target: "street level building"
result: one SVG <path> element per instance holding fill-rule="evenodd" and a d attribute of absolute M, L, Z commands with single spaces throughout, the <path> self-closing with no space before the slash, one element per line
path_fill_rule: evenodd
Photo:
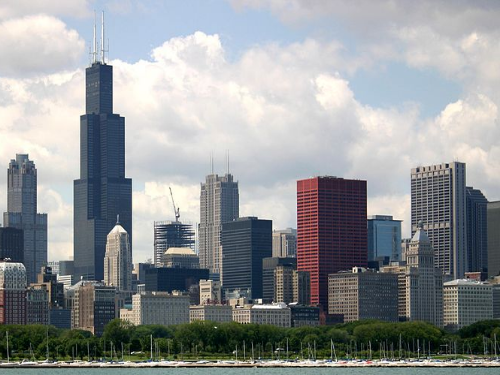
<path fill-rule="evenodd" d="M 129 243 L 133 244 L 132 225 L 132 180 L 125 177 L 125 118 L 113 112 L 113 67 L 107 64 L 104 51 L 92 51 L 92 65 L 86 69 L 86 107 L 85 114 L 80 117 L 80 178 L 74 181 L 74 255 L 75 279 L 104 280 L 104 260 L 106 249 L 107 236 L 115 226 L 118 214 L 121 225 L 129 235 Z"/>
<path fill-rule="evenodd" d="M 283 230 L 274 230 L 272 235 L 273 237 L 273 242 L 272 244 L 273 248 L 272 253 L 272 257 L 292 258 L 296 257 L 297 241 L 297 230 L 292 228 L 288 228 Z"/>
<path fill-rule="evenodd" d="M 0 262 L 0 324 L 26 324 L 27 320 L 26 301 L 26 294 L 27 282 L 26 269 L 22 263 L 8 262 Z"/>
<path fill-rule="evenodd" d="M 259 305 L 247 305 L 240 307 L 238 306 L 233 309 L 233 321 L 243 324 L 264 324 L 273 325 L 279 327 L 291 327 L 291 310 L 286 304 L 282 303 L 277 304 Z"/>
<path fill-rule="evenodd" d="M 337 317 L 345 323 L 366 319 L 373 319 L 391 322 L 398 322 L 398 279 L 396 274 L 380 273 L 368 270 L 358 267 L 354 267 L 351 272 L 340 272 L 329 275 L 329 314 Z"/>
<path fill-rule="evenodd" d="M 310 272 L 311 288 L 311 305 L 321 304 L 326 311 L 328 304 L 328 275 L 355 266 L 367 267 L 367 182 L 360 180 L 351 180 L 326 176 L 306 179 L 297 181 L 297 270 Z"/>
<path fill-rule="evenodd" d="M 251 289 L 251 298 L 256 299 L 263 298 L 263 287 L 262 283 L 263 273 L 263 259 L 272 255 L 272 221 L 260 219 L 256 217 L 245 217 L 239 218 L 231 222 L 226 222 L 222 224 L 222 233 L 221 240 L 223 260 L 222 276 L 222 284 L 224 289 L 232 290 L 235 289 Z"/>
<path fill-rule="evenodd" d="M 4 213 L 3 222 L 5 227 L 11 227 L 23 230 L 23 245 L 24 249 L 23 260 L 26 270 L 28 283 L 36 282 L 36 276 L 42 266 L 47 263 L 47 214 L 41 214 L 37 213 L 37 170 L 33 161 L 29 159 L 28 154 L 17 154 L 16 159 L 10 160 L 7 176 L 7 212 Z"/>
<path fill-rule="evenodd" d="M 454 279 L 463 278 L 465 273 L 468 269 L 467 264 L 466 192 L 466 163 L 453 162 L 436 165 L 415 167 L 411 171 L 411 220 L 412 236 L 418 231 L 418 223 L 422 221 L 434 250 L 436 267 L 440 268 L 444 274 Z"/>
<path fill-rule="evenodd" d="M 444 283 L 444 287 L 443 296 L 444 300 L 443 307 L 444 311 L 443 318 L 445 328 L 455 331 L 479 321 L 493 319 L 493 290 L 491 284 L 463 279 L 459 279 Z"/>
<path fill-rule="evenodd" d="M 291 327 L 314 326 L 318 326 L 320 323 L 320 308 L 315 306 L 309 306 L 293 303 L 288 305 L 291 311 Z"/>
<path fill-rule="evenodd" d="M 220 323 L 231 322 L 232 320 L 232 307 L 228 305 L 201 305 L 197 306 L 190 306 L 190 322 L 199 321 L 211 321 Z"/>
<path fill-rule="evenodd" d="M 233 175 L 228 172 L 223 177 L 212 173 L 206 176 L 206 182 L 201 184 L 200 204 L 199 245 L 200 267 L 210 269 L 211 279 L 218 279 L 221 277 L 223 264 L 221 244 L 221 236 L 222 224 L 226 222 L 231 222 L 239 217 L 239 197 L 238 182 L 234 181 Z"/>

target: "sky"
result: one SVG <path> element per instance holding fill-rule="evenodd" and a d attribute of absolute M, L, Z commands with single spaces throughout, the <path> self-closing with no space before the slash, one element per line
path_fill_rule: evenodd
<path fill-rule="evenodd" d="M 1 0 L 0 9 L 0 170 L 6 171 L 16 153 L 28 153 L 38 168 L 38 208 L 49 215 L 49 260 L 69 259 L 73 252 L 73 180 L 79 178 L 79 116 L 84 113 L 84 71 L 88 65 L 94 18 L 104 11 L 110 64 L 114 66 L 114 111 L 126 118 L 126 175 L 133 179 L 133 249 L 135 262 L 153 258 L 153 221 L 175 219 L 169 192 L 170 186 L 183 221 L 198 223 L 200 184 L 210 171 L 210 154 L 214 154 L 214 173 L 226 173 L 225 154 L 230 153 L 230 171 L 240 183 L 240 215 L 272 219 L 275 230 L 296 226 L 296 180 L 324 174 L 368 181 L 368 214 L 392 215 L 403 222 L 403 237 L 409 237 L 411 167 L 457 161 L 467 162 L 467 185 L 480 189 L 490 201 L 500 200 L 500 130 L 497 119 L 500 100 L 500 3 L 492 1 L 328 0 L 196 0 L 174 1 L 146 0 Z M 6 210 L 6 172 L 0 174 L 0 213 Z"/>

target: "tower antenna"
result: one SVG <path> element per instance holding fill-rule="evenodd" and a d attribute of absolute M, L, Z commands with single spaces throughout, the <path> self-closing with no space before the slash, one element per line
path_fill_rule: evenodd
<path fill-rule="evenodd" d="M 211 152 L 210 155 L 210 162 L 211 174 L 215 173 L 214 172 L 213 163 L 213 152 Z"/>
<path fill-rule="evenodd" d="M 226 150 L 226 174 L 229 174 L 229 150 Z"/>
<path fill-rule="evenodd" d="M 97 48 L 96 29 L 96 14 L 94 9 L 94 19 L 93 38 L 93 44 L 92 59 L 92 63 L 96 63 L 97 61 Z"/>
<path fill-rule="evenodd" d="M 101 28 L 101 61 L 104 65 L 105 63 L 105 53 L 109 51 L 105 48 L 105 26 L 104 15 L 104 11 L 102 11 Z M 108 44 L 109 46 L 109 41 Z"/>

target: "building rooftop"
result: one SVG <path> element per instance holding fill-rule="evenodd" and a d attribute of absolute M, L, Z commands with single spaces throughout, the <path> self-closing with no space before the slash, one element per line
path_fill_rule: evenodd
<path fill-rule="evenodd" d="M 454 280 L 447 282 L 444 283 L 444 286 L 452 286 L 465 285 L 469 286 L 472 285 L 491 285 L 491 284 L 474 280 L 468 279 L 457 279 L 455 280 Z"/>
<path fill-rule="evenodd" d="M 168 248 L 165 253 L 167 255 L 196 255 L 196 253 L 190 248 L 170 247 L 172 248 Z"/>

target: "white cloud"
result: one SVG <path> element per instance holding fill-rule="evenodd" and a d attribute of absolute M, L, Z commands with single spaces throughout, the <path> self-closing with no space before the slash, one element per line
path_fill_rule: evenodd
<path fill-rule="evenodd" d="M 68 15 L 74 17 L 85 17 L 89 15 L 89 0 L 22 0 L 2 0 L 0 3 L 0 19 L 14 18 L 16 17 L 42 13 L 56 15 Z"/>
<path fill-rule="evenodd" d="M 48 15 L 34 15 L 20 18 L 6 20 L 0 23 L 0 56 L 0 71 L 2 76 L 12 75 L 23 76 L 35 74 L 56 72 L 73 66 L 79 61 L 84 49 L 84 42 L 74 30 L 68 29 L 64 23 L 58 19 Z"/>

